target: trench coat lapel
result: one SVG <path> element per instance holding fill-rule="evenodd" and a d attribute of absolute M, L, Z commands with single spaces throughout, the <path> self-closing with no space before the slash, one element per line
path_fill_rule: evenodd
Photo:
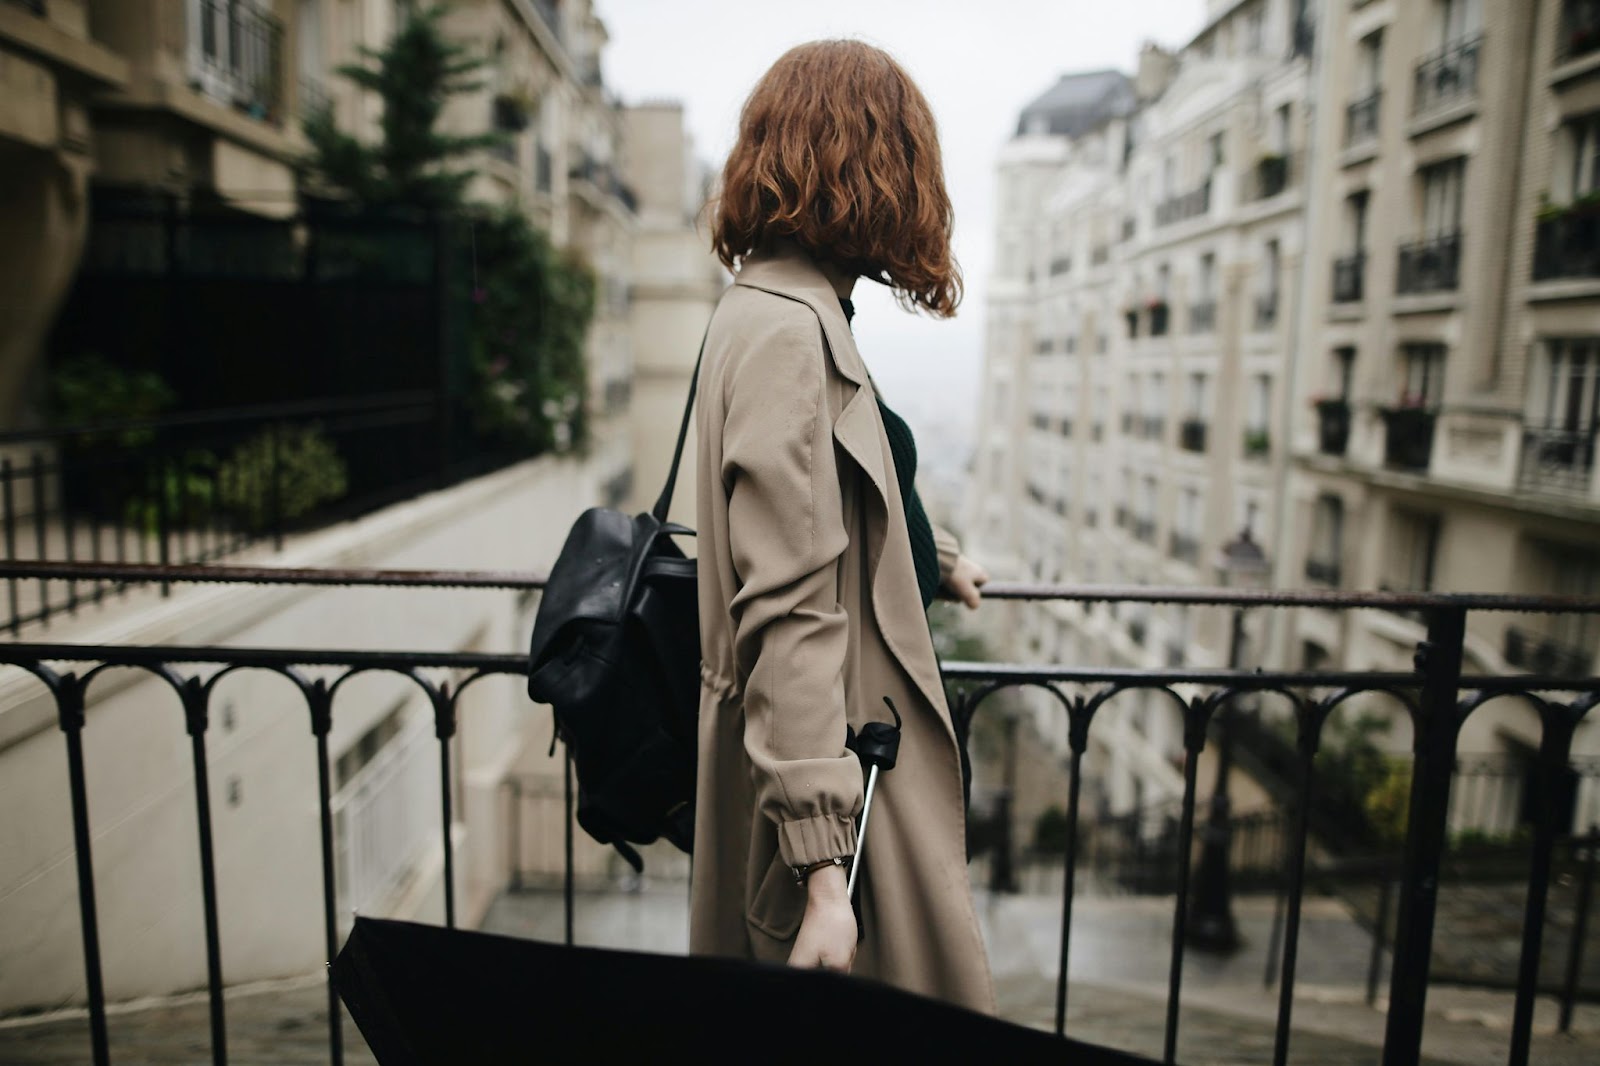
<path fill-rule="evenodd" d="M 868 579 L 878 626 L 892 654 L 930 703 L 952 743 L 957 743 L 925 620 L 920 611 L 883 610 L 885 575 L 881 563 L 892 510 L 903 508 L 897 481 L 891 476 L 887 463 L 888 446 L 873 386 L 835 292 L 813 261 L 798 246 L 785 242 L 772 251 L 745 260 L 734 282 L 806 303 L 820 318 L 830 358 L 839 373 L 857 387 L 834 422 L 833 435 L 842 450 L 851 457 L 877 496 L 880 507 L 877 518 L 869 524 Z"/>

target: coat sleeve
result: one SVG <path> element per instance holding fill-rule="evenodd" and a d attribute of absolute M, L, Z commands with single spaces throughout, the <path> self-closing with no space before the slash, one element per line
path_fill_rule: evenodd
<path fill-rule="evenodd" d="M 960 554 L 960 545 L 955 535 L 939 525 L 932 525 L 932 532 L 937 554 L 941 584 L 948 581 Z"/>
<path fill-rule="evenodd" d="M 730 604 L 735 654 L 743 681 L 744 735 L 761 812 L 777 824 L 780 856 L 787 865 L 803 865 L 855 853 L 855 818 L 861 809 L 863 786 L 860 763 L 845 746 L 847 723 L 843 677 L 849 620 L 838 598 L 838 567 L 848 544 L 819 325 L 809 310 L 798 307 L 731 359 L 726 378 L 722 478 L 728 497 L 728 540 L 739 587 Z"/>

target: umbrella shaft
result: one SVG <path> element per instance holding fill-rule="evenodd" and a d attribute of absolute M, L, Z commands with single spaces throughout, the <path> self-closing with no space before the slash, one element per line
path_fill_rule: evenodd
<path fill-rule="evenodd" d="M 857 838 L 855 854 L 847 884 L 847 897 L 853 900 L 859 874 L 862 868 L 862 859 L 875 788 L 879 773 L 879 767 L 875 765 L 870 767 L 866 786 L 862 818 Z"/>

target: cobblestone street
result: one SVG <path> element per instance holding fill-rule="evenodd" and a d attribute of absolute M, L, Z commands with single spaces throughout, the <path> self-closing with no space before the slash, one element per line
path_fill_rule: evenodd
<path fill-rule="evenodd" d="M 1159 1057 L 1163 1027 L 1170 902 L 1164 900 L 1087 898 L 1077 903 L 1070 975 L 1068 1032 L 1080 1039 Z M 1382 999 L 1375 1010 L 1363 1001 L 1368 938 L 1333 901 L 1313 900 L 1306 905 L 1291 1050 L 1292 1062 L 1347 1066 L 1377 1062 L 1383 1031 Z M 1262 966 L 1271 916 L 1269 899 L 1244 899 L 1236 911 L 1247 946 L 1229 959 L 1187 955 L 1178 1059 L 1185 1064 L 1251 1064 L 1270 1061 L 1277 994 L 1262 987 Z M 1054 973 L 1059 901 L 1045 896 L 979 897 L 1004 1016 L 1018 1022 L 1048 1029 L 1054 1021 Z M 322 1063 L 327 1060 L 324 990 L 317 975 L 231 992 L 228 1007 L 230 1062 L 254 1066 Z M 666 952 L 682 951 L 685 943 L 685 897 L 680 885 L 629 893 L 583 894 L 578 899 L 576 934 L 583 943 Z M 1431 992 L 1424 1061 L 1431 1066 L 1502 1063 L 1508 1042 L 1511 1001 L 1504 993 L 1439 987 Z M 197 994 L 135 1009 L 119 1007 L 110 1020 L 113 1059 L 120 1064 L 183 1064 L 208 1062 L 206 998 Z M 11 1066 L 39 1066 L 86 1062 L 87 1025 L 80 1014 L 45 1019 L 0 1021 L 0 1061 Z M 1545 1000 L 1536 1018 L 1533 1061 L 1545 1066 L 1577 1066 L 1600 1061 L 1600 1008 L 1580 1006 L 1571 1036 L 1555 1034 L 1555 1003 Z M 487 916 L 487 931 L 555 940 L 562 932 L 561 900 L 558 894 L 532 893 L 502 897 Z M 347 1062 L 361 1066 L 373 1061 L 347 1017 L 345 1035 Z"/>

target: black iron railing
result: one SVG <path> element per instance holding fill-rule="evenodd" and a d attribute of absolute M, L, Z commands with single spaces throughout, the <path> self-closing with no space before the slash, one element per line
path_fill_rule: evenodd
<path fill-rule="evenodd" d="M 585 155 L 569 170 L 569 177 L 574 180 L 588 183 L 605 195 L 613 197 L 630 213 L 637 209 L 636 197 L 632 189 L 622 181 L 614 166 Z"/>
<path fill-rule="evenodd" d="M 1553 427 L 1529 427 L 1524 430 L 1519 486 L 1526 490 L 1567 494 L 1585 495 L 1590 494 L 1594 481 L 1597 438 L 1600 434 L 1600 427 L 1590 426 L 1576 430 Z"/>
<path fill-rule="evenodd" d="M 1538 219 L 1532 277 L 1537 281 L 1571 278 L 1600 278 L 1600 202 L 1590 202 L 1572 207 Z"/>
<path fill-rule="evenodd" d="M 1284 192 L 1289 186 L 1291 174 L 1291 161 L 1289 156 L 1284 154 L 1272 154 L 1261 157 L 1249 172 L 1246 194 L 1246 198 L 1250 200 L 1268 199 Z"/>
<path fill-rule="evenodd" d="M 1208 424 L 1203 418 L 1191 417 L 1183 420 L 1179 427 L 1179 447 L 1187 452 L 1203 453 L 1207 446 Z"/>
<path fill-rule="evenodd" d="M 349 518 L 482 470 L 478 463 L 455 467 L 438 445 L 444 424 L 436 395 L 426 392 L 397 393 L 268 405 L 98 425 L 0 434 L 0 523 L 0 563 L 47 560 L 177 564 L 215 561 L 264 540 L 280 550 L 285 534 Z M 0 624 L 15 634 L 25 625 L 55 618 L 128 591 L 127 585 L 101 580 L 20 582 L 12 578 L 0 592 Z"/>
<path fill-rule="evenodd" d="M 1169 554 L 1174 559 L 1192 564 L 1196 563 L 1199 558 L 1199 541 L 1195 536 L 1174 531 L 1170 536 L 1169 545 Z"/>
<path fill-rule="evenodd" d="M 1557 51 L 1558 57 L 1563 60 L 1576 59 L 1600 50 L 1600 0 L 1563 0 L 1563 12 Z"/>
<path fill-rule="evenodd" d="M 1448 46 L 1419 63 L 1415 71 L 1413 105 L 1414 114 L 1421 116 L 1435 110 L 1471 99 L 1477 94 L 1479 55 L 1482 42 L 1481 35 Z"/>
<path fill-rule="evenodd" d="M 1322 454 L 1333 456 L 1344 456 L 1348 443 L 1351 419 L 1351 408 L 1349 403 L 1342 399 L 1319 400 L 1315 406 L 1318 419 L 1318 447 Z"/>
<path fill-rule="evenodd" d="M 1169 332 L 1170 324 L 1170 305 L 1164 301 L 1152 304 L 1149 309 L 1150 315 L 1150 335 L 1154 337 L 1164 336 Z"/>
<path fill-rule="evenodd" d="M 278 124 L 283 118 L 283 26 L 275 17 L 249 6 L 228 0 L 200 0 L 197 7 L 190 9 L 199 22 L 189 28 L 198 40 L 197 58 L 190 71 L 197 88 L 257 119 Z"/>
<path fill-rule="evenodd" d="M 1066 717 L 1065 817 L 1057 857 L 1063 868 L 1060 961 L 1055 993 L 1057 1032 L 1065 1032 L 1074 901 L 1080 855 L 1084 761 L 1098 719 L 1128 693 L 1148 693 L 1172 707 L 1182 720 L 1182 795 L 1169 831 L 1174 899 L 1162 1061 L 1175 1062 L 1189 915 L 1200 756 L 1214 727 L 1243 720 L 1229 711 L 1236 701 L 1273 693 L 1291 709 L 1281 751 L 1294 791 L 1274 840 L 1283 906 L 1268 963 L 1279 989 L 1272 1062 L 1289 1061 L 1303 899 L 1318 866 L 1308 860 L 1314 817 L 1327 789 L 1317 757 L 1327 721 L 1352 701 L 1383 697 L 1410 719 L 1415 738 L 1400 860 L 1392 878 L 1395 915 L 1383 1062 L 1392 1066 L 1419 1060 L 1434 943 L 1440 876 L 1448 857 L 1450 794 L 1462 729 L 1492 701 L 1513 700 L 1534 711 L 1541 726 L 1533 769 L 1521 945 L 1516 971 L 1510 1064 L 1527 1064 L 1552 884 L 1562 835 L 1557 782 L 1569 780 L 1573 735 L 1600 700 L 1597 678 L 1462 674 L 1468 612 L 1507 611 L 1566 617 L 1600 614 L 1600 601 L 1540 597 L 1134 587 L 1069 587 L 995 583 L 985 588 L 988 600 L 1134 604 L 1138 622 L 1153 603 L 1203 608 L 1404 609 L 1423 613 L 1428 629 L 1410 671 L 1383 673 L 1180 668 L 1148 670 L 952 662 L 943 667 L 953 720 L 962 736 L 994 694 L 1014 687 L 1036 691 Z M 366 671 L 391 671 L 416 685 L 431 709 L 440 773 L 438 845 L 442 856 L 445 924 L 456 923 L 452 744 L 457 732 L 461 695 L 483 677 L 524 674 L 527 660 L 519 654 L 4 643 L 0 660 L 31 675 L 50 693 L 64 737 L 93 1062 L 109 1063 L 98 902 L 83 735 L 95 682 L 111 666 L 141 667 L 172 690 L 191 741 L 213 1062 L 227 1061 L 226 1009 L 207 739 L 213 693 L 223 674 L 255 669 L 285 677 L 298 694 L 316 745 L 324 948 L 330 961 L 338 949 L 337 878 L 329 737 L 346 679 Z M 538 575 L 505 572 L 324 570 L 33 563 L 0 567 L 0 579 L 336 586 L 537 590 L 544 584 Z M 565 938 L 574 940 L 573 789 L 569 761 L 563 787 Z M 331 983 L 328 990 L 330 1060 L 342 1063 L 341 1010 Z"/>
<path fill-rule="evenodd" d="M 1211 204 L 1212 182 L 1208 177 L 1201 185 L 1186 193 L 1173 196 L 1157 205 L 1155 212 L 1155 224 L 1161 227 L 1203 215 L 1210 211 Z"/>
<path fill-rule="evenodd" d="M 1392 408 L 1381 408 L 1380 413 L 1386 428 L 1384 456 L 1386 465 L 1408 471 L 1426 471 L 1430 464 L 1436 416 L 1434 411 L 1423 408 L 1405 406 Z"/>
<path fill-rule="evenodd" d="M 1367 95 L 1350 102 L 1346 105 L 1345 147 L 1348 148 L 1372 142 L 1377 138 L 1380 126 L 1382 90 L 1375 90 Z"/>
<path fill-rule="evenodd" d="M 1402 245 L 1398 248 L 1397 294 L 1408 295 L 1454 291 L 1458 288 L 1462 234 L 1460 231 Z"/>
<path fill-rule="evenodd" d="M 1191 305 L 1189 311 L 1189 322 L 1190 332 L 1196 334 L 1213 333 L 1216 327 L 1217 305 L 1216 300 L 1204 300 Z"/>
<path fill-rule="evenodd" d="M 1335 259 L 1333 265 L 1333 303 L 1361 302 L 1364 298 L 1364 271 L 1366 263 L 1366 253 L 1357 252 L 1353 254 Z"/>
<path fill-rule="evenodd" d="M 1312 583 L 1333 588 L 1339 587 L 1341 580 L 1341 567 L 1339 561 L 1312 556 L 1307 558 L 1304 569 L 1306 579 Z"/>

